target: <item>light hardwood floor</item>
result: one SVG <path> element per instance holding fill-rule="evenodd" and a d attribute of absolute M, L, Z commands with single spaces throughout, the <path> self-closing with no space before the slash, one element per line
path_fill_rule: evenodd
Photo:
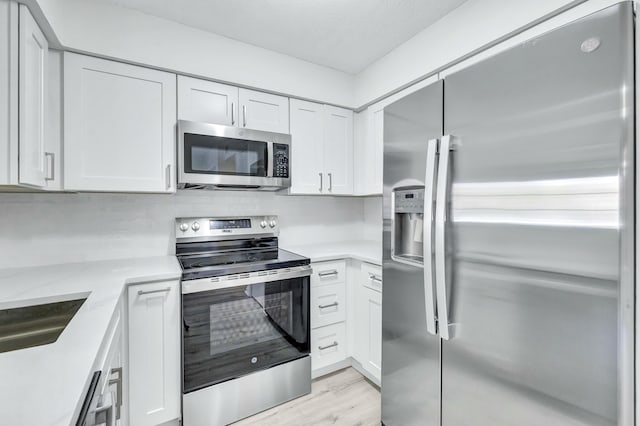
<path fill-rule="evenodd" d="M 365 426 L 380 425 L 380 393 L 378 389 L 367 381 L 354 368 L 348 368 L 315 380 L 312 384 L 312 393 L 233 424 L 235 426 L 289 426 L 314 425 Z"/>

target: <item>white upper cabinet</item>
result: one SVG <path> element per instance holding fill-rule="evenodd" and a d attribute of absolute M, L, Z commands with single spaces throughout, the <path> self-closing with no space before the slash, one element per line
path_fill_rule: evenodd
<path fill-rule="evenodd" d="M 178 76 L 178 118 L 184 120 L 240 127 L 249 129 L 283 133 L 289 133 L 289 99 L 285 97 L 189 77 Z"/>
<path fill-rule="evenodd" d="M 353 194 L 353 113 L 351 110 L 325 105 L 324 160 L 324 166 L 327 178 L 327 194 L 346 195 Z"/>
<path fill-rule="evenodd" d="M 258 130 L 281 133 L 289 133 L 289 98 L 281 96 L 241 88 L 239 91 L 240 114 L 239 121 L 239 127 Z"/>
<path fill-rule="evenodd" d="M 375 195 L 382 194 L 383 180 L 383 148 L 384 126 L 384 112 L 383 105 L 377 104 L 371 106 L 366 110 L 358 114 L 355 121 L 356 125 L 354 145 L 355 155 L 356 160 L 354 164 L 354 191 L 355 195 Z"/>
<path fill-rule="evenodd" d="M 291 166 L 292 184 L 289 192 L 297 194 L 321 194 L 323 190 L 323 171 L 324 143 L 323 139 L 324 123 L 324 114 L 323 105 L 291 98 L 290 104 L 291 112 L 291 133 L 292 137 L 291 152 Z"/>
<path fill-rule="evenodd" d="M 175 192 L 176 184 L 175 175 L 176 75 L 146 68 L 70 53 L 64 53 L 64 186 L 66 190 L 124 192 L 149 192 L 166 193 Z"/>
<path fill-rule="evenodd" d="M 182 76 L 178 76 L 178 118 L 184 120 L 231 126 L 237 125 L 238 121 L 238 88 L 236 87 L 204 80 Z"/>
<path fill-rule="evenodd" d="M 304 101 L 291 99 L 292 168 L 292 184 L 290 194 L 352 195 L 353 191 L 353 112 L 346 109 Z"/>
<path fill-rule="evenodd" d="M 38 187 L 45 187 L 45 105 L 47 101 L 46 81 L 48 77 L 47 72 L 48 42 L 25 5 L 20 5 L 19 54 L 19 66 L 20 72 L 19 89 L 19 180 L 21 184 Z"/>
<path fill-rule="evenodd" d="M 26 6 L 13 2 L 1 1 L 0 6 L 0 80 L 0 86 L 4 87 L 0 92 L 0 186 L 19 186 L 40 189 L 48 189 L 48 177 L 51 172 L 47 168 L 45 149 L 47 135 L 45 110 L 48 100 L 47 83 L 49 78 L 48 65 L 48 42 Z"/>

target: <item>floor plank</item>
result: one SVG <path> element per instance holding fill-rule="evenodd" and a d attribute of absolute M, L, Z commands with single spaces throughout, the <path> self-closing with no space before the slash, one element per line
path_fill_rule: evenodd
<path fill-rule="evenodd" d="M 232 425 L 237 426 L 289 426 L 312 425 L 369 426 L 380 425 L 380 393 L 378 389 L 366 380 L 362 375 L 352 368 L 348 368 L 315 380 L 312 384 L 312 393 L 240 421 Z"/>

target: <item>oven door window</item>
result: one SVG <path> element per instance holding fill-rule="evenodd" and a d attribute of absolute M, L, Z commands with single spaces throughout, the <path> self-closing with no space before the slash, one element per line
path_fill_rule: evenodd
<path fill-rule="evenodd" d="M 267 177 L 267 165 L 268 151 L 266 142 L 254 141 L 239 139 L 184 133 L 184 168 L 186 173 L 251 176 Z"/>
<path fill-rule="evenodd" d="M 186 393 L 302 357 L 309 353 L 309 276 L 293 279 L 248 285 L 183 295 L 183 359 L 184 367 L 183 388 Z"/>

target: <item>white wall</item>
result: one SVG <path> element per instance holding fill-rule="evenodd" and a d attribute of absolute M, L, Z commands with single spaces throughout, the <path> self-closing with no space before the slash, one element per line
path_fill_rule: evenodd
<path fill-rule="evenodd" d="M 373 196 L 364 198 L 363 207 L 364 212 L 363 217 L 363 240 L 374 241 L 380 244 L 382 243 L 382 210 L 383 196 Z"/>
<path fill-rule="evenodd" d="M 279 215 L 281 227 L 280 246 L 337 241 L 363 238 L 363 200 L 357 198 L 284 196 L 271 193 L 206 191 L 181 191 L 176 195 L 105 194 L 0 194 L 0 268 L 106 259 L 175 254 L 174 218 L 179 217 L 202 216 L 225 216 L 274 214 Z"/>
<path fill-rule="evenodd" d="M 349 107 L 353 106 L 353 75 L 240 42 L 160 18 L 104 2 L 81 0 L 26 0 L 27 4 L 39 6 L 62 45 L 68 49 L 179 72 L 295 96 Z"/>
<path fill-rule="evenodd" d="M 434 72 L 440 68 L 565 6 L 580 3 L 585 0 L 548 0 L 526 1 L 482 0 L 470 0 L 369 66 L 355 77 L 355 104 L 359 106 L 369 103 L 382 96 Z"/>

